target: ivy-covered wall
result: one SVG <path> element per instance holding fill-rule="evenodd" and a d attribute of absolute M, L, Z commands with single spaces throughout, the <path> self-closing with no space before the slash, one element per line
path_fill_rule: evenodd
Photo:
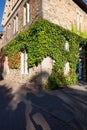
<path fill-rule="evenodd" d="M 52 76 L 50 77 L 49 78 L 47 87 L 49 88 L 50 84 L 53 88 L 60 86 L 62 86 L 76 83 L 78 80 L 77 70 L 78 66 L 79 52 L 79 45 L 82 44 L 82 45 L 87 44 L 87 39 L 82 38 L 74 33 L 70 32 L 69 30 L 65 30 L 65 29 L 46 20 L 42 19 L 40 19 L 29 27 L 28 29 L 18 34 L 15 39 L 14 39 L 3 48 L 3 53 L 7 55 L 8 55 L 10 61 L 11 60 L 13 63 L 13 68 L 16 68 L 20 65 L 16 65 L 19 63 L 14 61 L 19 61 L 14 58 L 20 51 L 22 51 L 26 50 L 28 54 L 28 63 L 29 67 L 32 67 L 36 65 L 41 62 L 43 58 L 49 56 L 55 60 L 55 63 Z M 64 76 L 64 66 L 67 60 L 70 64 L 70 73 L 66 76 Z M 69 52 L 66 51 L 64 47 L 67 40 L 69 43 Z"/>

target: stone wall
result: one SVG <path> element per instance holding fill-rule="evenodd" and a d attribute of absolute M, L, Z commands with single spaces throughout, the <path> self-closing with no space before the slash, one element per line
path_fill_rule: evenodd
<path fill-rule="evenodd" d="M 3 46 L 9 42 L 12 39 L 21 31 L 25 29 L 32 23 L 36 21 L 37 19 L 42 18 L 46 19 L 54 23 L 64 27 L 71 30 L 71 29 L 73 25 L 78 28 L 78 25 L 83 31 L 87 31 L 87 13 L 86 13 L 76 4 L 71 0 L 31 0 L 29 1 L 30 5 L 30 19 L 29 23 L 27 23 L 25 27 L 23 24 L 23 20 L 24 6 L 26 2 L 29 2 L 26 0 L 19 0 L 15 5 L 13 9 L 12 7 L 10 14 L 6 20 L 5 18 L 4 33 L 3 40 L 2 42 Z M 16 15 L 17 13 L 18 15 L 18 33 L 17 31 L 14 35 L 14 18 Z M 82 23 L 79 23 L 79 19 L 80 21 Z"/>
<path fill-rule="evenodd" d="M 0 39 L 0 46 L 2 46 L 2 39 Z"/>
<path fill-rule="evenodd" d="M 81 16 L 82 20 L 81 23 L 82 21 L 81 27 L 82 25 L 81 29 L 84 31 L 87 31 L 87 13 L 86 13 L 76 4 L 71 0 L 43 0 L 42 2 L 43 18 L 44 18 L 54 23 L 64 27 L 65 28 L 72 30 L 71 29 L 73 24 L 75 26 L 75 28 L 79 22 L 78 20 L 78 23 L 77 22 L 78 19 L 79 21 L 79 18 L 77 18 L 77 14 Z"/>
<path fill-rule="evenodd" d="M 3 42 L 3 46 L 16 36 L 19 32 L 27 28 L 30 24 L 34 22 L 38 19 L 42 17 L 42 4 L 41 0 L 31 0 L 29 1 L 30 7 L 30 12 L 29 12 L 30 14 L 29 19 L 30 17 L 29 23 L 27 23 L 24 27 L 23 23 L 24 11 L 24 6 L 27 1 L 28 0 L 24 0 L 18 4 L 20 5 L 16 7 L 16 4 L 14 8 L 15 9 L 12 9 L 10 14 L 6 22 L 4 23 L 6 23 L 4 27 L 4 33 Z M 14 35 L 14 18 L 18 13 L 18 33 L 17 31 Z"/>
<path fill-rule="evenodd" d="M 49 76 L 51 75 L 54 63 L 54 60 L 53 60 L 49 57 L 45 58 L 44 58 L 41 64 L 39 64 L 39 65 L 29 69 L 29 73 L 27 75 L 25 74 L 21 74 L 21 69 L 9 69 L 9 73 L 4 73 L 4 79 L 14 81 L 12 82 L 22 83 L 20 84 L 28 83 L 41 84 L 45 84 L 46 83 Z"/>

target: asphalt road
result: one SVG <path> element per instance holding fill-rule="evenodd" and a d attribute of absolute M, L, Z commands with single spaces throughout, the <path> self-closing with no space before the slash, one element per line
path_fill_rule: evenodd
<path fill-rule="evenodd" d="M 23 85 L 24 86 L 19 86 L 16 84 L 10 82 L 8 86 L 5 82 L 1 83 L 0 81 L 0 130 L 87 130 L 87 90 L 83 89 L 85 90 L 76 90 L 72 88 L 68 88 L 51 92 L 41 91 L 32 90 L 28 88 L 27 88 Z"/>
<path fill-rule="evenodd" d="M 49 114 L 48 114 L 45 112 L 44 112 L 41 110 L 34 107 L 32 107 L 32 112 L 28 113 L 26 112 L 24 103 L 22 102 L 20 103 L 19 103 L 18 107 L 15 111 L 2 109 L 1 111 L 0 109 L 0 130 L 73 130 L 72 127 L 61 121 L 57 119 L 56 119 Z"/>

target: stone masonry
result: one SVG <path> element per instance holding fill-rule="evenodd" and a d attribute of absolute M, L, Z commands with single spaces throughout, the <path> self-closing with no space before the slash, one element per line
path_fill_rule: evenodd
<path fill-rule="evenodd" d="M 37 19 L 42 18 L 46 19 L 54 23 L 64 27 L 71 30 L 73 25 L 74 25 L 75 28 L 80 28 L 81 31 L 87 31 L 87 12 L 85 11 L 74 2 L 74 0 L 6 0 L 5 10 L 4 11 L 2 23 L 4 27 L 4 34 L 3 38 L 2 43 L 3 46 L 9 42 L 12 39 L 21 31 L 28 27 L 31 23 L 35 22 Z M 30 7 L 29 10 L 29 23 L 27 23 L 24 27 L 23 23 L 24 11 L 24 5 L 28 2 Z M 17 14 L 18 16 L 18 30 L 15 34 L 13 33 L 14 29 L 14 18 Z M 78 3 L 82 1 L 80 0 L 79 0 Z M 85 8 L 87 8 L 86 6 Z M 2 46 L 1 47 L 2 49 Z"/>
<path fill-rule="evenodd" d="M 41 11 L 42 5 L 42 4 L 41 0 L 29 0 L 31 1 L 24 0 L 20 0 L 16 2 L 13 2 L 16 4 L 14 4 L 12 9 L 10 13 L 8 11 L 8 17 L 5 16 L 6 14 L 4 11 L 5 15 L 4 13 L 3 17 L 4 21 L 3 19 L 2 23 L 4 27 L 4 31 L 3 42 L 3 46 L 6 44 L 12 39 L 21 31 L 25 29 L 32 23 L 38 19 L 41 18 L 42 14 L 42 9 Z M 29 2 L 30 8 L 29 16 L 30 20 L 29 18 L 29 23 L 27 23 L 24 27 L 23 22 L 24 12 L 23 12 L 24 10 L 23 9 L 24 5 L 28 2 Z M 14 27 L 14 21 L 13 21 L 16 14 L 18 14 L 18 30 L 15 34 L 13 33 Z M 5 9 L 6 11 L 6 6 Z"/>
<path fill-rule="evenodd" d="M 4 46 L 10 41 L 20 32 L 24 30 L 29 27 L 32 23 L 41 18 L 47 19 L 48 20 L 65 28 L 71 30 L 73 26 L 76 28 L 77 28 L 78 32 L 81 31 L 87 31 L 87 8 L 85 4 L 84 3 L 85 10 L 73 1 L 76 1 L 74 0 L 6 0 L 6 3 L 3 16 L 2 25 L 4 26 L 4 30 L 2 39 L 0 42 L 0 49 Z M 13 80 L 17 81 L 17 80 L 21 82 L 21 81 L 26 82 L 26 80 L 29 80 L 33 75 L 33 77 L 37 76 L 39 79 L 41 75 L 44 78 L 42 79 L 44 83 L 46 81 L 44 77 L 47 77 L 46 80 L 50 74 L 51 74 L 52 70 L 53 61 L 52 60 L 48 58 L 49 59 L 44 59 L 47 61 L 43 61 L 42 64 L 37 67 L 29 69 L 29 74 L 26 76 L 21 74 L 20 70 L 11 70 L 10 68 L 9 74 L 5 76 L 5 78 L 9 78 Z M 83 3 L 82 0 L 78 0 L 78 3 L 81 2 Z M 47 66 L 50 68 L 46 68 Z M 43 72 L 43 76 L 41 72 Z M 43 70 L 45 69 L 45 71 L 44 72 Z M 36 75 L 38 74 L 39 76 Z"/>
<path fill-rule="evenodd" d="M 44 85 L 47 81 L 48 77 L 51 75 L 54 63 L 54 60 L 52 58 L 48 57 L 44 58 L 42 62 L 41 61 L 41 65 L 40 63 L 39 65 L 32 68 L 29 68 L 29 74 L 21 74 L 21 68 L 19 69 L 10 69 L 8 65 L 8 63 L 6 63 L 6 60 L 4 63 L 6 67 L 4 67 L 3 75 L 4 79 L 8 80 L 9 79 L 11 81 L 13 81 L 17 83 L 21 83 L 21 84 L 25 83 L 29 84 L 27 83 L 31 83 L 35 82 L 37 86 L 38 85 L 42 84 Z M 8 69 L 5 68 L 8 67 L 9 69 L 9 73 L 8 71 L 7 73 Z"/>
<path fill-rule="evenodd" d="M 87 13 L 82 10 L 78 5 L 73 2 L 73 0 L 43 0 L 42 4 L 43 18 L 44 18 L 54 23 L 64 27 L 64 28 L 72 30 L 71 29 L 73 24 L 76 28 L 77 21 L 78 22 L 79 22 L 77 18 L 77 14 L 78 12 L 80 16 L 81 14 L 82 20 L 81 30 L 86 31 L 87 31 L 87 23 L 86 25 L 87 21 Z"/>

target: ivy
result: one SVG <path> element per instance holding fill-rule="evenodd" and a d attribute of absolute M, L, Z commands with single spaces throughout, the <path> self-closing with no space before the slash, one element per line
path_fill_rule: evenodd
<path fill-rule="evenodd" d="M 83 45 L 87 44 L 87 39 L 85 38 L 83 38 L 74 33 L 69 31 L 70 30 L 65 30 L 65 29 L 46 20 L 42 19 L 41 19 L 30 25 L 30 27 L 28 29 L 22 32 L 21 32 L 11 41 L 3 48 L 3 53 L 7 55 L 11 59 L 14 64 L 15 62 L 14 68 L 17 68 L 16 61 L 13 55 L 17 56 L 16 55 L 16 54 L 24 50 L 26 50 L 28 54 L 28 63 L 29 67 L 32 67 L 38 64 L 42 61 L 44 57 L 48 56 L 52 57 L 55 61 L 55 64 L 52 76 L 49 80 L 51 83 L 51 79 L 55 79 L 55 84 L 58 86 L 62 86 L 70 84 L 75 83 L 78 81 L 77 73 L 76 72 L 78 63 L 79 53 L 79 45 Z M 69 75 L 65 77 L 63 73 L 64 65 L 66 61 L 69 61 L 70 63 L 70 73 Z M 66 52 L 64 48 L 65 42 L 68 41 L 69 43 L 69 52 Z M 48 86 L 50 86 L 49 84 Z"/>

